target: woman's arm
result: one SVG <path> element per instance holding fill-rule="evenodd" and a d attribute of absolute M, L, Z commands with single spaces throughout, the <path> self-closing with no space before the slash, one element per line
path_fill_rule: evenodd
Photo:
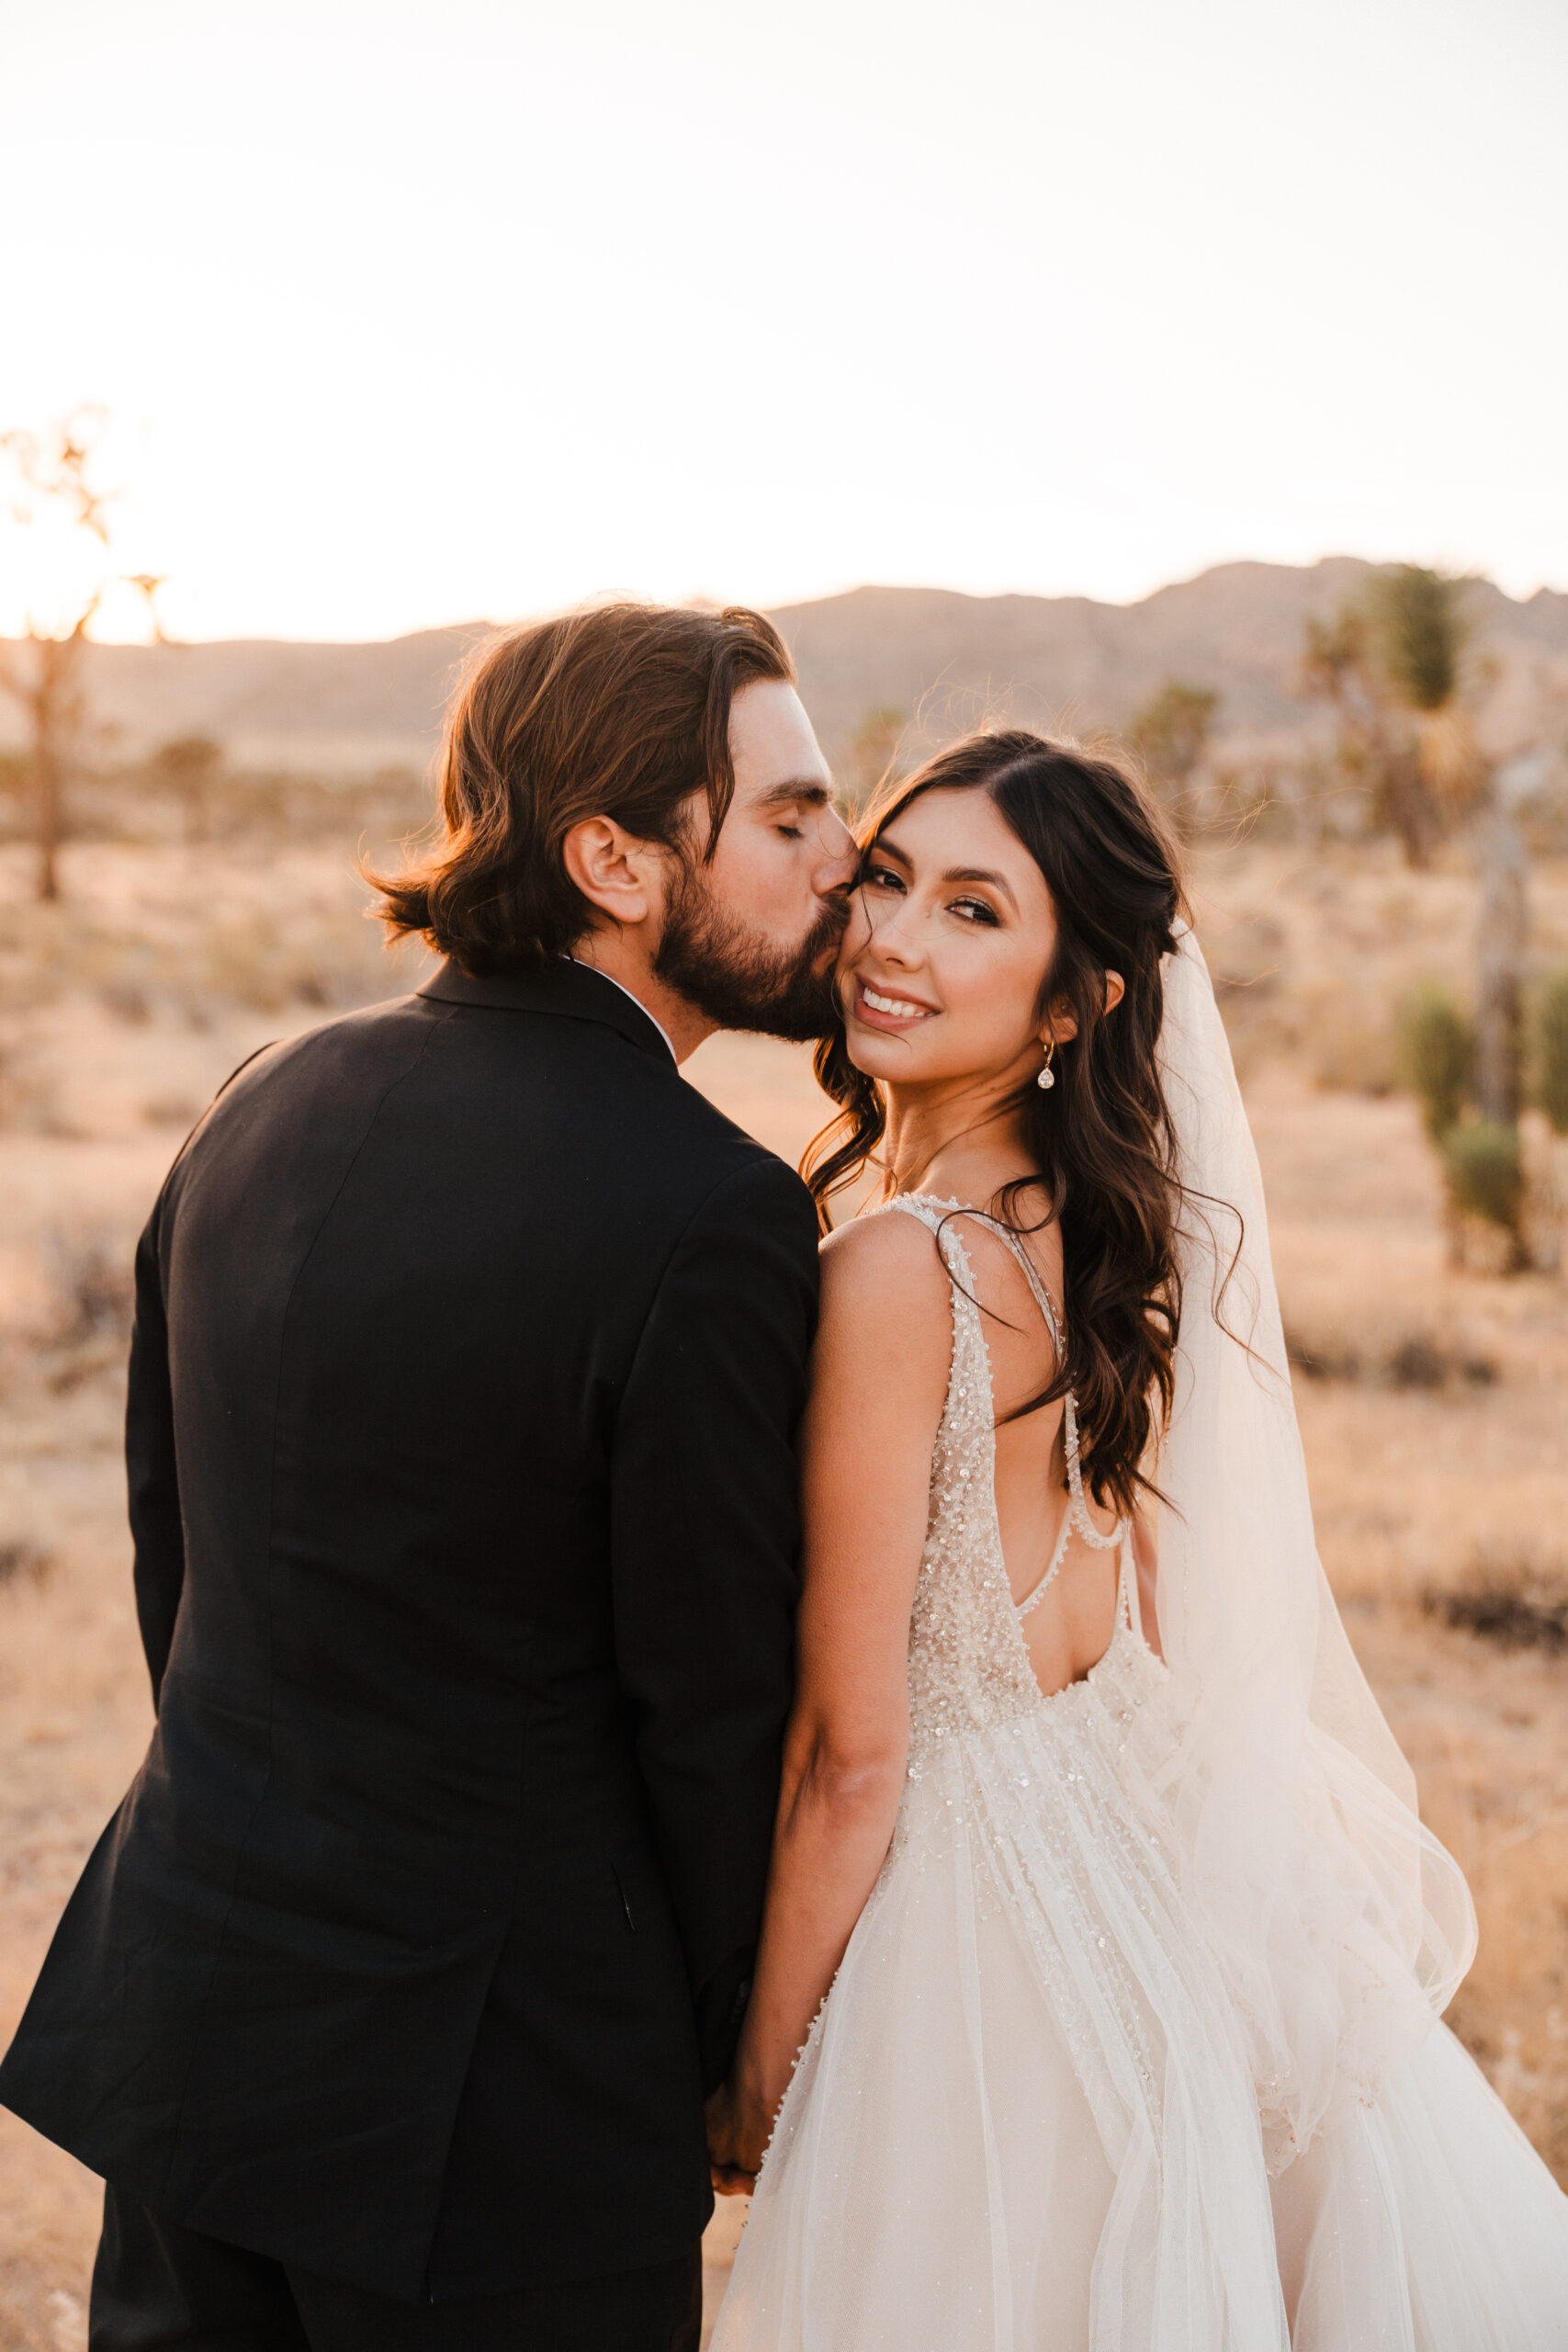
<path fill-rule="evenodd" d="M 798 1627 L 796 1694 L 785 1741 L 781 1794 L 756 1976 L 731 2079 L 708 2105 L 716 2186 L 735 2192 L 749 2188 L 795 2063 L 886 1856 L 902 1792 L 908 1745 L 907 1659 L 909 1621 L 926 1526 L 932 1448 L 952 1356 L 948 1283 L 928 1228 L 898 1214 L 846 1228 L 824 1247 L 821 1315 L 803 1433 L 804 1577 Z"/>

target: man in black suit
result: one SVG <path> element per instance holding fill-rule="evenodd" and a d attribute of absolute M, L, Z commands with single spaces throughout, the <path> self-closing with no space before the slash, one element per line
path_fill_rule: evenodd
<path fill-rule="evenodd" d="M 430 939 L 448 959 L 423 989 L 263 1051 L 230 1081 L 175 1162 L 141 1244 L 127 1437 L 138 1611 L 159 1714 L 146 1762 L 85 1870 L 0 2077 L 0 2098 L 107 2181 L 90 2324 L 93 2352 L 528 2346 L 660 2352 L 697 2344 L 700 2233 L 712 2207 L 702 2111 L 733 2050 L 759 1927 L 790 1673 L 796 1532 L 793 1445 L 816 1309 L 815 1217 L 800 1181 L 682 1080 L 677 1063 L 718 1024 L 813 1035 L 854 863 L 781 639 L 763 618 L 617 606 L 516 632 L 487 651 L 454 705 L 444 755 L 445 837 L 421 870 L 382 886 L 389 922 Z"/>

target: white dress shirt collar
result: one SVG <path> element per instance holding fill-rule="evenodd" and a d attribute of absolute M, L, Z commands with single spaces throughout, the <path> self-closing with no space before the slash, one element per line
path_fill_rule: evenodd
<path fill-rule="evenodd" d="M 667 1031 L 643 1002 L 619 980 L 582 959 L 569 956 L 568 959 L 587 969 L 594 971 L 602 978 L 621 990 L 654 1025 L 671 1053 L 671 1060 L 678 1062 L 674 1047 Z"/>

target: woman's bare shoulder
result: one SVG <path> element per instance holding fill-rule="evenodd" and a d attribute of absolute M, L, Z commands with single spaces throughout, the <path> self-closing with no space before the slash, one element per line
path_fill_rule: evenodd
<path fill-rule="evenodd" d="M 869 1215 L 836 1231 L 823 1242 L 821 1309 L 815 1363 L 814 1403 L 830 1418 L 850 1408 L 860 1440 L 873 1436 L 885 1450 L 897 1437 L 928 1447 L 946 1387 L 952 1348 L 952 1313 L 948 1278 L 931 1229 L 907 1213 Z"/>
<path fill-rule="evenodd" d="M 947 1310 L 950 1278 L 933 1229 L 922 1220 L 907 1213 L 884 1212 L 865 1216 L 831 1233 L 820 1246 L 823 1299 L 893 1306 L 905 1299 L 915 1315 Z M 944 1227 L 962 1246 L 959 1280 L 966 1271 L 982 1307 L 1005 1313 L 1027 1309 L 1022 1320 L 1032 1330 L 1038 1318 L 1026 1279 L 1015 1255 L 988 1216 L 957 1209 Z M 1054 1291 L 1059 1282 L 1059 1250 L 1041 1249 L 1036 1236 L 1025 1242 L 1043 1278 Z"/>
<path fill-rule="evenodd" d="M 863 1293 L 902 1284 L 911 1279 L 941 1296 L 946 1292 L 947 1279 L 932 1229 L 915 1216 L 890 1210 L 869 1213 L 834 1230 L 820 1243 L 823 1284 Z"/>
<path fill-rule="evenodd" d="M 908 1213 L 892 1212 L 868 1215 L 835 1230 L 821 1245 L 823 1318 L 829 1327 L 847 1321 L 895 1336 L 901 1340 L 946 1330 L 950 1315 L 948 1277 L 931 1228 Z"/>

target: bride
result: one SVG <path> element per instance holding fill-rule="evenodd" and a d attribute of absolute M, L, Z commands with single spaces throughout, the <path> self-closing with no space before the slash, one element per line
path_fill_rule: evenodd
<path fill-rule="evenodd" d="M 1316 1558 L 1251 1140 L 1170 847 L 1146 798 L 1113 766 L 1012 731 L 968 739 L 901 786 L 873 827 L 838 974 L 841 1023 L 818 1050 L 818 1073 L 843 1108 L 809 1178 L 820 1204 L 876 1156 L 886 1204 L 824 1243 L 822 1321 L 805 1440 L 807 1545 L 798 1673 L 762 1945 L 733 2075 L 709 2109 L 716 2186 L 756 2192 L 714 2345 L 729 2352 L 1531 2352 L 1568 2345 L 1568 2203 L 1439 2017 L 1473 1954 L 1473 1914 L 1458 1868 L 1418 1823 L 1411 1777 L 1354 1662 Z"/>

